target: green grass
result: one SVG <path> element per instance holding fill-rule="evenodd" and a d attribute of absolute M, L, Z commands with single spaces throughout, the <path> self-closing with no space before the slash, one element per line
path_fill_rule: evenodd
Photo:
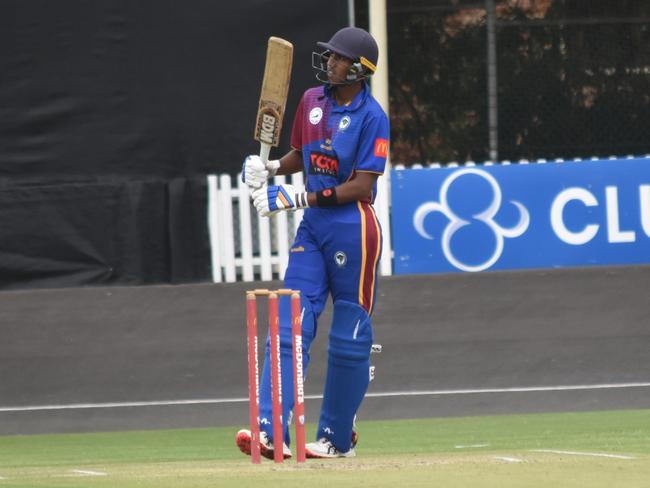
<path fill-rule="evenodd" d="M 181 488 L 258 486 L 268 480 L 283 488 L 312 486 L 325 487 L 393 486 L 490 487 L 650 487 L 650 410 L 452 418 L 367 422 L 359 423 L 360 441 L 357 458 L 328 461 L 309 461 L 303 466 L 290 461 L 279 466 L 265 460 L 260 466 L 253 466 L 234 446 L 235 428 L 225 428 L 85 434 L 0 437 L 0 487 L 47 487 L 60 488 L 97 487 L 170 487 Z M 632 459 L 541 452 L 535 450 L 569 451 L 625 456 Z M 107 474 L 96 477 L 86 471 Z"/>

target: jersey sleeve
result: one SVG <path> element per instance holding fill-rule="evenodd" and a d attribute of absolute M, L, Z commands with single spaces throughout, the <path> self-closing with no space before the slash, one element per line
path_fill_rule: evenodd
<path fill-rule="evenodd" d="M 359 142 L 359 146 L 356 159 L 355 171 L 368 172 L 383 174 L 389 149 L 389 136 L 390 132 L 388 118 L 383 112 L 380 114 L 375 114 L 369 118 L 364 127 Z"/>
<path fill-rule="evenodd" d="M 304 95 L 302 96 L 296 111 L 294 117 L 291 136 L 291 140 L 290 144 L 292 148 L 298 151 L 302 151 L 303 143 L 303 136 L 302 131 L 303 125 L 304 99 Z"/>

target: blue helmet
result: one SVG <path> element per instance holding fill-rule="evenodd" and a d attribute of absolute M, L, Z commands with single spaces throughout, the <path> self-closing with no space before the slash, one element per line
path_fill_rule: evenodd
<path fill-rule="evenodd" d="M 317 42 L 317 46 L 325 50 L 320 53 L 312 52 L 312 65 L 316 72 L 316 76 L 319 81 L 328 82 L 327 75 L 327 60 L 332 52 L 348 58 L 353 61 L 346 78 L 346 83 L 351 84 L 367 78 L 375 72 L 378 58 L 378 46 L 373 37 L 363 29 L 355 27 L 346 27 L 336 32 L 328 42 Z"/>

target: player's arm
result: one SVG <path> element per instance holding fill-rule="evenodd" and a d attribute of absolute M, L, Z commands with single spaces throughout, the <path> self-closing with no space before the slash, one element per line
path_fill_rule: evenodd
<path fill-rule="evenodd" d="M 303 164 L 302 153 L 297 150 L 293 149 L 290 151 L 278 161 L 278 166 L 275 174 L 282 175 L 294 174 L 303 170 Z"/>
<path fill-rule="evenodd" d="M 372 188 L 379 174 L 371 172 L 357 172 L 354 178 L 340 185 L 315 192 L 300 192 L 292 185 L 285 184 L 279 185 L 264 186 L 254 191 L 252 195 L 255 207 L 262 216 L 269 216 L 279 211 L 294 210 L 309 207 L 332 207 L 365 199 L 371 196 Z"/>
<path fill-rule="evenodd" d="M 356 172 L 353 179 L 347 181 L 338 186 L 316 192 L 309 192 L 307 195 L 307 202 L 310 207 L 320 207 L 341 205 L 356 201 L 367 199 L 372 195 L 372 191 L 379 174 L 371 172 Z"/>

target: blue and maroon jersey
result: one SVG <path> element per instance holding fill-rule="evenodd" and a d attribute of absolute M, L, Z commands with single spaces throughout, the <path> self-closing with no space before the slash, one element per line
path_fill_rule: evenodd
<path fill-rule="evenodd" d="M 312 192 L 339 185 L 353 178 L 357 172 L 371 172 L 379 175 L 383 174 L 388 153 L 389 135 L 389 124 L 387 116 L 376 100 L 371 95 L 368 87 L 365 83 L 363 88 L 350 103 L 338 106 L 330 88 L 323 86 L 312 88 L 305 92 L 298 106 L 294 120 L 291 141 L 292 148 L 302 152 L 304 166 L 306 177 L 306 190 Z M 366 201 L 372 203 L 376 194 L 376 185 Z"/>

